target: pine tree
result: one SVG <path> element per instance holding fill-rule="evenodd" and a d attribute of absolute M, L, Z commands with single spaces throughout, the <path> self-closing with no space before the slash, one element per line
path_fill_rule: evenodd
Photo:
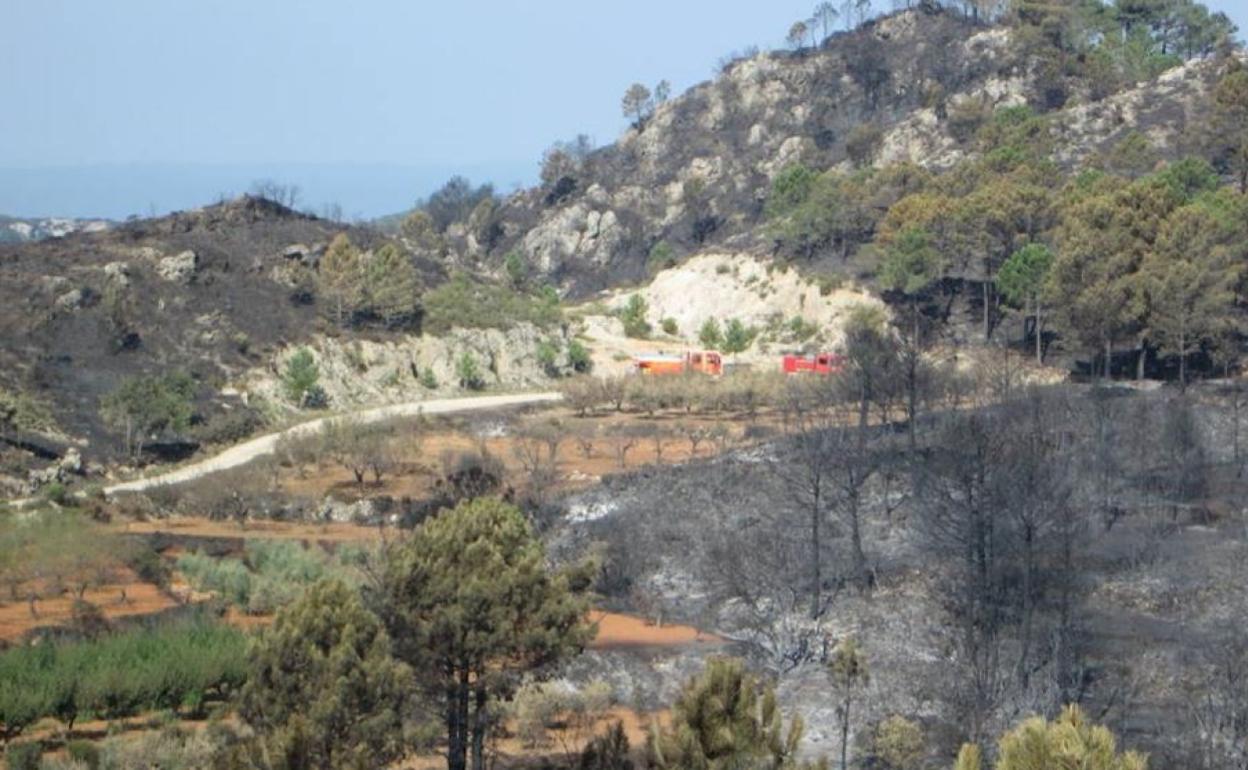
<path fill-rule="evenodd" d="M 364 278 L 362 272 L 362 255 L 345 233 L 341 233 L 333 239 L 318 265 L 318 287 L 320 295 L 329 302 L 329 309 L 336 323 L 341 325 L 350 321 L 358 311 L 364 296 Z"/>
<path fill-rule="evenodd" d="M 971 743 L 961 745 L 953 770 L 981 770 L 982 766 L 982 758 L 980 749 L 978 745 Z"/>
<path fill-rule="evenodd" d="M 712 350 L 717 350 L 723 345 L 723 338 L 719 324 L 715 318 L 711 317 L 706 319 L 700 328 L 699 333 L 699 342 L 705 349 Z"/>
<path fill-rule="evenodd" d="M 865 655 L 853 637 L 847 637 L 838 644 L 828 665 L 828 669 L 840 700 L 836 710 L 841 738 L 841 770 L 848 770 L 848 753 L 849 733 L 852 722 L 852 710 L 856 694 L 869 683 L 869 673 Z"/>
<path fill-rule="evenodd" d="M 1231 327 L 1244 250 L 1242 227 L 1243 207 L 1228 206 L 1220 212 L 1215 206 L 1201 203 L 1177 209 L 1163 223 L 1155 248 L 1144 261 L 1141 271 L 1149 299 L 1149 326 L 1163 351 L 1178 356 L 1180 364 L 1180 384 L 1185 388 L 1187 381 L 1187 363 L 1190 353 Z"/>
<path fill-rule="evenodd" d="M 815 764 L 799 763 L 795 757 L 803 732 L 801 718 L 791 720 L 786 731 L 773 688 L 765 686 L 746 670 L 742 661 L 728 658 L 711 659 L 701 675 L 688 682 L 674 705 L 671 726 L 665 729 L 653 728 L 649 746 L 651 764 L 663 770 L 725 770 L 744 767 L 799 768 L 825 768 L 826 759 Z"/>
<path fill-rule="evenodd" d="M 447 733 L 447 763 L 449 770 L 465 770 L 470 752 L 474 770 L 484 769 L 490 701 L 506 696 L 523 673 L 544 670 L 578 652 L 592 637 L 592 627 L 587 623 L 589 574 L 582 566 L 554 573 L 547 568 L 544 548 L 519 509 L 495 498 L 481 498 L 460 504 L 425 521 L 408 539 L 395 545 L 387 555 L 378 598 L 399 657 L 421 673 L 420 683 L 440 705 Z"/>
<path fill-rule="evenodd" d="M 1052 252 L 1043 244 L 1033 243 L 1025 246 L 1012 254 L 1003 265 L 998 276 L 999 289 L 1007 301 L 1016 306 L 1029 306 L 1034 317 L 1035 353 L 1037 365 L 1043 362 L 1042 329 L 1043 293 L 1053 262 Z"/>
<path fill-rule="evenodd" d="M 393 243 L 386 243 L 370 255 L 364 264 L 364 292 L 370 313 L 380 319 L 390 328 L 412 322 L 419 314 L 419 280 L 414 266 L 406 254 Z"/>
<path fill-rule="evenodd" d="M 391 657 L 390 642 L 379 620 L 364 607 L 357 592 L 339 581 L 331 580 L 314 585 L 295 603 L 279 613 L 273 626 L 266 630 L 251 650 L 252 669 L 241 695 L 241 714 L 279 754 L 300 758 L 300 768 L 378 767 L 402 755 L 402 717 L 411 683 L 411 670 Z"/>
<path fill-rule="evenodd" d="M 1028 770 L 1032 768 L 1075 767 L 1085 770 L 1147 770 L 1147 761 L 1145 756 L 1136 752 L 1117 753 L 1115 736 L 1106 727 L 1090 724 L 1078 705 L 1068 705 L 1054 722 L 1049 722 L 1041 717 L 1034 717 L 1023 722 L 1001 738 L 996 770 Z"/>

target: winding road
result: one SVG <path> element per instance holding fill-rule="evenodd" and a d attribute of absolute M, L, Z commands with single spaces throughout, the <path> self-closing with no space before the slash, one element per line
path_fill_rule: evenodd
<path fill-rule="evenodd" d="M 142 492 L 156 487 L 192 481 L 214 473 L 236 468 L 262 456 L 272 454 L 283 437 L 295 438 L 308 436 L 320 431 L 332 420 L 345 418 L 365 424 L 372 424 L 396 418 L 478 411 L 507 407 L 556 402 L 562 399 L 562 394 L 557 392 L 441 399 L 395 404 L 315 419 L 240 443 L 214 456 L 159 475 L 106 486 L 102 491 L 107 495 L 129 492 Z"/>

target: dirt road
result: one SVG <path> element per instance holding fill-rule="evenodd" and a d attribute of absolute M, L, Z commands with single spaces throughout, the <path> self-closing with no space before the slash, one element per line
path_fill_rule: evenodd
<path fill-rule="evenodd" d="M 429 400 L 376 407 L 338 416 L 315 419 L 284 430 L 249 440 L 224 451 L 217 455 L 156 476 L 106 486 L 103 491 L 107 495 L 128 492 L 140 492 L 161 486 L 192 481 L 213 473 L 239 467 L 259 457 L 273 453 L 281 437 L 300 437 L 312 435 L 321 430 L 330 420 L 345 417 L 367 424 L 380 422 L 395 418 L 476 411 L 505 407 L 555 402 L 562 398 L 562 394 L 555 392 L 540 393 Z"/>

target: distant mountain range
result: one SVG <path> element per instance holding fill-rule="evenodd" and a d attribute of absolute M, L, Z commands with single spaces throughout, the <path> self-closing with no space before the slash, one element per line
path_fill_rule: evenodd
<path fill-rule="evenodd" d="M 0 215 L 0 243 L 17 243 L 42 240 L 48 238 L 62 237 L 79 232 L 100 232 L 108 229 L 113 225 L 110 221 L 102 219 L 81 219 L 58 217 L 30 218 L 19 218 Z"/>

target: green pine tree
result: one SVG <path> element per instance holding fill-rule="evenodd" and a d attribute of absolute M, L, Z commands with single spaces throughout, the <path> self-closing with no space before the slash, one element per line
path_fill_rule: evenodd
<path fill-rule="evenodd" d="M 801 718 L 791 719 L 786 730 L 773 688 L 765 685 L 746 670 L 742 660 L 718 657 L 710 661 L 702 674 L 689 682 L 674 705 L 671 727 L 653 730 L 649 744 L 650 759 L 653 766 L 665 770 L 726 770 L 745 767 L 798 768 L 826 768 L 826 759 L 813 763 L 799 763 L 795 757 L 803 732 Z"/>
<path fill-rule="evenodd" d="M 241 694 L 240 714 L 278 754 L 300 758 L 299 767 L 318 768 L 378 767 L 402 756 L 403 715 L 412 680 L 410 670 L 391 656 L 390 641 L 379 620 L 363 606 L 359 593 L 337 580 L 327 580 L 312 587 L 299 600 L 279 613 L 274 624 L 256 641 L 251 650 L 251 672 Z"/>
<path fill-rule="evenodd" d="M 424 522 L 411 536 L 388 552 L 379 597 L 399 657 L 421 673 L 421 684 L 440 705 L 447 735 L 447 763 L 449 770 L 465 770 L 470 754 L 474 770 L 484 769 L 490 702 L 507 696 L 523 674 L 546 669 L 579 652 L 592 636 L 593 628 L 586 622 L 590 570 L 582 566 L 559 572 L 548 569 L 544 548 L 518 507 L 494 498 L 483 498 L 461 503 Z"/>

